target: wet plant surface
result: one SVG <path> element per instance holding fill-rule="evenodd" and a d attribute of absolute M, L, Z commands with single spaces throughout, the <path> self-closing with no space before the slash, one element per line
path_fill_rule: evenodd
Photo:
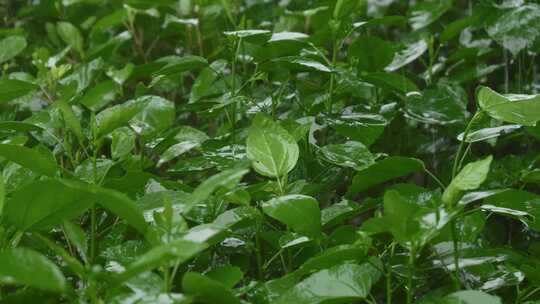
<path fill-rule="evenodd" d="M 122 1 L 92 0 L 6 1 L 0 2 L 0 260 L 0 303 L 205 303 L 210 304 L 463 303 L 467 304 L 540 303 L 540 125 L 540 78 L 537 55 L 540 51 L 540 3 L 521 0 L 441 1 L 303 0 L 294 1 L 126 0 Z"/>

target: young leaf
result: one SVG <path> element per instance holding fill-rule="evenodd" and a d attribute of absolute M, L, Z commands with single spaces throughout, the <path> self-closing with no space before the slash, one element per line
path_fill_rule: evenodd
<path fill-rule="evenodd" d="M 444 192 L 442 199 L 447 204 L 454 204 L 459 199 L 459 195 L 464 191 L 477 189 L 484 181 L 486 178 L 493 158 L 491 155 L 478 161 L 467 164 L 453 179 Z"/>
<path fill-rule="evenodd" d="M 318 237 L 321 232 L 321 214 L 318 203 L 314 198 L 304 195 L 286 195 L 271 200 L 264 203 L 262 207 L 264 212 L 271 217 L 285 224 L 290 227 L 295 231 L 299 233 L 314 237 Z"/>
<path fill-rule="evenodd" d="M 8 248 L 0 250 L 0 276 L 0 284 L 22 284 L 30 287 L 53 292 L 63 292 L 66 288 L 66 280 L 60 270 L 56 265 L 41 254 L 33 250 L 24 248 Z"/>
<path fill-rule="evenodd" d="M 299 155 L 299 149 L 297 143 L 291 135 L 277 123 L 271 120 L 269 117 L 259 114 L 254 119 L 252 125 L 249 129 L 248 134 L 246 151 L 248 157 L 252 162 L 253 168 L 262 175 L 270 177 L 280 177 L 291 171 L 296 165 Z"/>
<path fill-rule="evenodd" d="M 76 51 L 84 58 L 84 40 L 79 30 L 71 23 L 62 21 L 57 24 L 57 30 L 60 37 L 66 44 L 70 46 Z"/>

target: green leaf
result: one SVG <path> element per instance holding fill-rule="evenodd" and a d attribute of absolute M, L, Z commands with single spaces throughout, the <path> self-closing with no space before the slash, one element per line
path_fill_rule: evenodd
<path fill-rule="evenodd" d="M 375 164 L 360 171 L 354 176 L 353 180 L 348 192 L 348 195 L 354 195 L 380 183 L 415 172 L 422 171 L 424 170 L 424 165 L 422 161 L 418 159 L 396 156 L 392 157 L 389 157 L 375 163 Z"/>
<path fill-rule="evenodd" d="M 501 136 L 512 132 L 521 128 L 521 125 L 506 125 L 502 126 L 489 128 L 484 128 L 470 132 L 467 135 L 466 142 L 470 143 L 483 141 Z M 458 135 L 458 140 L 463 141 L 464 132 Z"/>
<path fill-rule="evenodd" d="M 324 228 L 327 228 L 335 226 L 352 217 L 358 214 L 361 210 L 357 203 L 346 199 L 343 199 L 341 202 L 333 204 L 329 207 L 325 208 L 321 211 L 321 221 Z"/>
<path fill-rule="evenodd" d="M 179 264 L 183 263 L 194 257 L 209 246 L 205 243 L 204 243 L 182 239 L 178 239 L 166 244 L 153 247 L 152 249 L 141 256 L 134 262 L 129 265 L 125 271 L 118 275 L 117 281 L 121 283 L 126 281 L 140 273 L 151 270 L 169 261 L 173 260 Z"/>
<path fill-rule="evenodd" d="M 414 31 L 425 27 L 429 25 L 438 19 L 447 11 L 452 7 L 452 0 L 428 0 L 424 1 L 418 2 L 416 4 L 410 7 L 408 12 L 409 22 Z"/>
<path fill-rule="evenodd" d="M 79 101 L 82 104 L 91 110 L 97 112 L 110 103 L 116 99 L 118 89 L 117 85 L 114 81 L 110 80 L 108 81 L 104 81 L 99 83 L 95 86 L 90 89 L 86 93 Z"/>
<path fill-rule="evenodd" d="M 365 258 L 368 247 L 358 244 L 353 244 L 351 245 L 347 244 L 345 245 L 341 245 L 330 248 L 310 258 L 299 268 L 298 273 L 303 274 L 307 274 L 336 266 L 336 265 L 345 263 L 346 262 L 350 262 L 359 261 Z"/>
<path fill-rule="evenodd" d="M 5 203 L 5 196 L 6 192 L 4 179 L 1 175 L 0 177 L 0 218 L 2 217 Z"/>
<path fill-rule="evenodd" d="M 467 118 L 466 102 L 466 98 L 458 91 L 447 85 L 438 85 L 432 88 L 424 90 L 421 94 L 409 94 L 406 99 L 405 112 L 407 117 L 413 120 L 429 124 L 436 124 L 443 125 L 461 123 Z"/>
<path fill-rule="evenodd" d="M 71 23 L 62 21 L 63 22 L 58 22 L 57 27 L 58 34 L 63 41 L 69 46 L 71 46 L 74 50 L 78 52 L 81 57 L 84 57 L 84 40 L 79 30 Z"/>
<path fill-rule="evenodd" d="M 37 85 L 24 81 L 14 79 L 0 78 L 0 103 L 4 103 L 26 95 L 34 90 L 39 89 Z"/>
<path fill-rule="evenodd" d="M 294 194 L 278 197 L 266 202 L 262 206 L 264 213 L 288 226 L 298 233 L 314 237 L 318 237 L 321 232 L 321 214 L 318 203 L 314 198 L 304 195 Z"/>
<path fill-rule="evenodd" d="M 206 276 L 214 280 L 219 282 L 228 288 L 233 288 L 237 284 L 243 279 L 244 275 L 240 268 L 235 266 L 222 266 L 209 271 Z"/>
<path fill-rule="evenodd" d="M 453 179 L 448 187 L 444 191 L 442 199 L 447 204 L 454 204 L 459 199 L 459 195 L 464 191 L 472 190 L 476 189 L 484 182 L 487 177 L 493 157 L 491 155 L 478 161 L 467 164 Z"/>
<path fill-rule="evenodd" d="M 239 183 L 243 176 L 249 172 L 249 169 L 239 168 L 233 168 L 221 172 L 210 177 L 201 183 L 193 192 L 191 196 L 190 201 L 184 212 L 186 213 L 195 205 L 200 203 L 209 198 L 212 193 L 221 188 L 224 188 L 229 190 L 235 187 Z"/>
<path fill-rule="evenodd" d="M 350 46 L 348 52 L 348 57 L 357 59 L 359 70 L 363 71 L 374 72 L 382 70 L 391 63 L 394 57 L 395 53 L 393 45 L 391 43 L 374 36 L 359 36 Z"/>
<path fill-rule="evenodd" d="M 60 181 L 51 179 L 45 179 L 32 182 L 14 192 L 11 198 L 6 202 L 5 211 L 5 216 L 8 222 L 22 230 L 46 230 L 54 226 L 59 224 L 64 220 L 73 218 L 85 212 L 95 201 L 84 192 L 76 188 L 69 187 Z"/>
<path fill-rule="evenodd" d="M 255 170 L 262 175 L 270 177 L 280 177 L 291 171 L 296 165 L 299 155 L 299 149 L 297 144 L 293 137 L 284 129 L 280 125 L 264 115 L 260 114 L 255 117 L 251 126 L 248 132 L 247 145 L 246 150 L 248 158 L 252 161 L 252 165 Z"/>
<path fill-rule="evenodd" d="M 1 40 L 0 41 L 0 64 L 9 60 L 13 58 L 23 51 L 27 47 L 27 42 L 25 38 L 21 36 L 10 36 Z"/>
<path fill-rule="evenodd" d="M 406 77 L 400 74 L 393 73 L 379 72 L 374 72 L 366 75 L 362 77 L 365 81 L 373 84 L 387 89 L 396 91 L 403 94 L 414 91 L 418 91 L 416 84 Z"/>
<path fill-rule="evenodd" d="M 506 191 L 501 191 L 484 199 L 484 203 L 480 207 L 484 210 L 512 217 L 520 221 L 529 228 L 535 231 L 540 231 L 540 196 L 534 193 L 529 192 L 522 190 L 510 189 Z"/>
<path fill-rule="evenodd" d="M 540 25 L 540 5 L 533 3 L 524 5 L 520 5 L 507 11 L 486 27 L 487 33 L 498 43 L 508 50 L 515 56 L 522 50 L 533 45 L 536 39 L 540 36 L 540 32 L 537 30 Z"/>
<path fill-rule="evenodd" d="M 382 115 L 366 113 L 347 113 L 338 118 L 327 118 L 326 121 L 329 125 L 339 133 L 353 140 L 358 141 L 366 146 L 372 145 L 382 134 L 388 122 Z"/>
<path fill-rule="evenodd" d="M 134 131 L 127 127 L 122 127 L 114 130 L 111 134 L 112 141 L 111 146 L 111 155 L 113 159 L 120 159 L 128 156 L 135 147 L 136 135 Z"/>
<path fill-rule="evenodd" d="M 184 292 L 194 295 L 197 302 L 211 304 L 215 303 L 232 304 L 240 304 L 240 302 L 231 291 L 231 290 L 221 283 L 201 274 L 193 272 L 187 272 L 182 279 L 182 284 Z"/>
<path fill-rule="evenodd" d="M 194 128 L 187 126 L 180 126 L 175 132 L 172 136 L 168 137 L 161 142 L 155 149 L 158 154 L 164 149 L 163 146 L 165 147 L 171 143 L 175 143 L 170 146 L 162 153 L 158 162 L 158 166 L 160 166 L 167 162 L 172 160 L 177 157 L 193 149 L 200 147 L 202 143 L 210 138 L 203 132 Z"/>
<path fill-rule="evenodd" d="M 47 154 L 38 150 L 35 148 L 30 148 L 22 146 L 6 144 L 0 144 L 0 156 L 42 175 L 51 176 L 55 176 L 58 171 L 58 168 L 55 160 L 52 154 Z"/>
<path fill-rule="evenodd" d="M 75 114 L 71 106 L 66 101 L 62 99 L 58 99 L 54 104 L 55 106 L 59 108 L 62 114 L 65 124 L 69 130 L 73 132 L 81 144 L 84 140 L 84 137 L 82 129 L 79 118 Z"/>
<path fill-rule="evenodd" d="M 427 42 L 423 39 L 419 39 L 418 41 L 415 41 L 406 45 L 406 47 L 398 52 L 393 58 L 392 62 L 384 70 L 388 72 L 393 72 L 410 63 L 419 58 L 422 54 L 428 50 Z"/>
<path fill-rule="evenodd" d="M 113 190 L 102 188 L 98 186 L 74 181 L 66 180 L 45 179 L 33 182 L 16 191 L 6 203 L 5 215 L 8 221 L 22 230 L 45 230 L 83 213 L 96 202 L 125 220 L 142 234 L 146 233 L 147 226 L 141 211 L 137 207 L 134 202 L 123 194 Z"/>
<path fill-rule="evenodd" d="M 333 12 L 332 17 L 337 20 L 343 19 L 345 18 L 353 12 L 357 10 L 361 2 L 356 0 L 336 0 Z"/>
<path fill-rule="evenodd" d="M 164 76 L 168 76 L 196 69 L 202 68 L 208 65 L 207 59 L 198 56 L 188 55 L 189 56 L 179 57 L 176 56 L 172 57 L 166 57 L 158 60 L 155 62 L 165 62 L 166 64 L 161 68 L 152 75 L 154 76 L 160 75 Z"/>
<path fill-rule="evenodd" d="M 361 265 L 353 264 L 346 264 L 338 265 L 328 269 L 317 272 L 308 277 L 284 293 L 275 303 L 280 304 L 290 303 L 303 304 L 334 303 L 348 303 L 363 300 L 369 295 L 371 288 L 380 278 L 381 272 L 370 263 L 366 263 Z M 376 265 L 381 264 L 377 260 L 373 260 Z"/>
<path fill-rule="evenodd" d="M 268 41 L 272 35 L 272 31 L 257 29 L 247 29 L 249 30 L 228 31 L 224 32 L 224 36 L 233 37 L 236 39 L 241 39 L 243 41 L 255 44 L 262 44 Z"/>
<path fill-rule="evenodd" d="M 478 290 L 461 290 L 452 293 L 443 298 L 437 297 L 424 301 L 420 301 L 421 304 L 503 304 L 500 298 Z"/>
<path fill-rule="evenodd" d="M 540 119 L 540 95 L 525 95 L 517 94 L 501 95 L 487 87 L 480 87 L 477 93 L 477 100 L 480 108 L 490 116 L 496 119 L 512 123 L 528 126 L 534 126 Z"/>
<path fill-rule="evenodd" d="M 484 292 L 475 290 L 464 290 L 462 291 L 455 292 L 444 298 L 451 300 L 455 300 L 459 302 L 457 303 L 464 304 L 502 304 L 500 297 L 490 295 Z"/>
<path fill-rule="evenodd" d="M 37 131 L 41 131 L 45 130 L 42 127 L 29 123 L 18 121 L 4 121 L 0 122 L 0 129 L 5 130 L 10 130 L 24 132 Z"/>
<path fill-rule="evenodd" d="M 58 267 L 43 255 L 33 250 L 24 248 L 7 248 L 0 251 L 0 277 L 0 284 L 19 284 L 26 285 L 30 287 L 53 292 L 63 292 L 66 288 L 66 280 Z"/>
<path fill-rule="evenodd" d="M 276 67 L 276 66 L 292 70 L 292 71 L 299 72 L 306 71 L 310 72 L 314 72 L 331 73 L 332 71 L 329 67 L 318 61 L 312 60 L 307 59 L 299 56 L 287 56 L 274 59 L 265 65 L 265 69 L 271 69 Z"/>
<path fill-rule="evenodd" d="M 136 115 L 143 110 L 149 101 L 149 97 L 139 97 L 139 98 L 132 100 L 127 101 L 122 104 L 110 107 L 107 108 L 96 115 L 96 121 L 98 130 L 96 136 L 101 137 L 108 134 L 116 129 L 125 125 Z"/>
<path fill-rule="evenodd" d="M 158 96 L 145 96 L 138 98 L 138 101 L 145 104 L 144 108 L 140 111 L 132 118 L 129 120 L 129 124 L 134 131 L 144 138 L 147 139 L 151 138 L 168 129 L 173 125 L 176 113 L 174 103 Z"/>
<path fill-rule="evenodd" d="M 352 141 L 348 141 L 342 144 L 331 144 L 323 147 L 317 151 L 323 160 L 327 161 L 335 165 L 345 167 L 349 167 L 357 170 L 361 170 L 375 163 L 375 156 L 371 154 L 371 153 L 365 145 L 360 142 Z"/>
<path fill-rule="evenodd" d="M 122 219 L 126 220 L 131 226 L 138 230 L 141 234 L 145 235 L 148 227 L 144 219 L 142 212 L 132 200 L 123 193 L 113 190 L 100 187 L 96 185 L 67 181 L 62 181 L 65 183 L 81 192 L 86 194 L 86 196 L 93 199 L 103 207 L 116 215 Z"/>

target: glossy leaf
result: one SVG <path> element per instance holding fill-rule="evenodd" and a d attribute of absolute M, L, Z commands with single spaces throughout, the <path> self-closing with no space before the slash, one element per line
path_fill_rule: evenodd
<path fill-rule="evenodd" d="M 369 263 L 360 265 L 354 264 L 346 264 L 338 265 L 328 269 L 317 272 L 308 277 L 283 294 L 275 303 L 308 303 L 312 304 L 316 303 L 335 302 L 344 302 L 357 301 L 365 298 L 369 295 L 372 285 L 377 282 L 381 275 L 380 271 Z"/>
<path fill-rule="evenodd" d="M 451 204 L 455 203 L 461 193 L 465 191 L 477 189 L 485 180 L 489 171 L 493 156 L 489 156 L 481 160 L 467 164 L 463 168 L 454 178 L 444 192 L 442 200 L 447 204 Z"/>
<path fill-rule="evenodd" d="M 39 150 L 21 146 L 5 144 L 0 144 L 0 156 L 1 156 L 9 160 L 40 174 L 48 176 L 55 176 L 58 171 L 58 168 L 55 160 L 52 154 L 48 154 Z"/>
<path fill-rule="evenodd" d="M 62 292 L 66 289 L 67 285 L 65 277 L 57 266 L 43 255 L 33 250 L 24 248 L 8 248 L 0 250 L 0 263 L 2 266 L 0 269 L 0 284 L 20 284 L 47 291 L 56 292 Z"/>
<path fill-rule="evenodd" d="M 142 97 L 140 98 L 128 101 L 122 104 L 107 108 L 96 115 L 96 119 L 98 131 L 98 137 L 106 135 L 111 132 L 120 127 L 125 125 L 136 115 L 144 109 L 150 100 L 146 97 Z"/>
<path fill-rule="evenodd" d="M 506 122 L 529 126 L 534 126 L 540 119 L 540 95 L 519 95 L 515 94 L 511 95 L 502 95 L 486 87 L 481 87 L 477 92 L 477 100 L 480 108 L 492 117 Z"/>
<path fill-rule="evenodd" d="M 304 234 L 316 237 L 321 233 L 321 214 L 318 203 L 314 198 L 303 195 L 285 195 L 263 203 L 263 209 L 264 213 L 288 226 L 298 233 Z"/>
<path fill-rule="evenodd" d="M 76 28 L 72 23 L 62 21 L 57 24 L 57 28 L 58 34 L 63 41 L 69 46 L 70 46 L 82 56 L 84 56 L 84 40 L 78 28 Z"/>
<path fill-rule="evenodd" d="M 24 96 L 37 89 L 39 87 L 34 84 L 24 81 L 13 79 L 8 79 L 2 78 L 4 79 L 0 79 L 0 103 L 8 102 L 20 97 Z"/>
<path fill-rule="evenodd" d="M 0 41 L 0 64 L 9 60 L 15 57 L 25 49 L 27 45 L 27 42 L 25 38 L 20 36 L 10 36 L 1 40 Z"/>
<path fill-rule="evenodd" d="M 248 134 L 246 151 L 248 157 L 252 162 L 253 168 L 260 174 L 270 177 L 280 177 L 291 171 L 295 166 L 299 156 L 299 148 L 293 137 L 277 123 L 265 116 L 261 115 L 257 115 L 254 119 Z"/>
<path fill-rule="evenodd" d="M 405 46 L 405 48 L 396 53 L 396 54 L 393 58 L 392 62 L 385 68 L 385 71 L 390 72 L 395 71 L 419 58 L 423 53 L 427 51 L 428 47 L 427 42 L 423 39 L 419 40 L 411 43 Z"/>
<path fill-rule="evenodd" d="M 533 45 L 536 38 L 540 36 L 540 33 L 537 29 L 540 23 L 540 5 L 533 3 L 521 6 L 508 10 L 493 22 L 487 26 L 486 30 L 489 35 L 506 49 L 508 50 L 515 56 L 522 50 Z"/>
<path fill-rule="evenodd" d="M 425 27 L 429 25 L 438 19 L 448 10 L 452 7 L 452 0 L 443 0 L 439 1 L 433 0 L 429 0 L 427 1 L 419 2 L 414 5 L 410 8 L 408 12 L 409 18 L 409 22 L 414 31 Z"/>

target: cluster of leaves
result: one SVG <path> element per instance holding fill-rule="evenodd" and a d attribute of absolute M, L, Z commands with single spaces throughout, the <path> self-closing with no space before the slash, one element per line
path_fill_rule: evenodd
<path fill-rule="evenodd" d="M 0 4 L 0 240 L 0 303 L 279 303 L 440 303 L 490 304 L 507 303 L 540 303 L 540 148 L 540 76 L 537 69 L 540 50 L 540 5 L 536 1 L 514 0 L 451 1 L 302 0 L 295 1 L 237 0 L 68 0 L 24 1 L 6 0 Z"/>

